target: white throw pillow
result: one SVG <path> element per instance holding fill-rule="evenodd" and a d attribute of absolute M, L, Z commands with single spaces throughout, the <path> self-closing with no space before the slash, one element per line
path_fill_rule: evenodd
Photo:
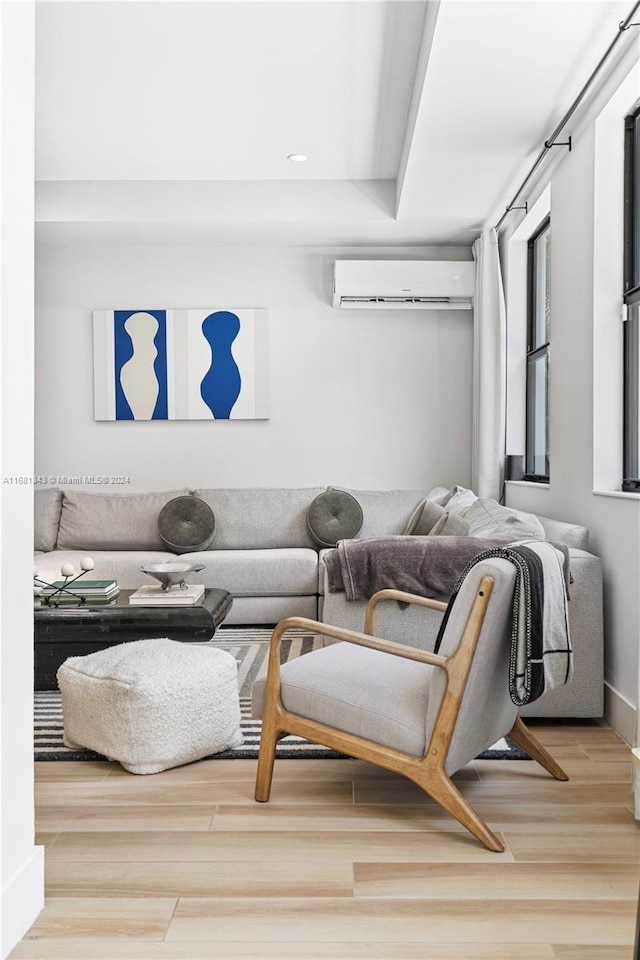
<path fill-rule="evenodd" d="M 472 490 L 459 486 L 454 486 L 447 497 L 438 501 L 448 512 L 464 514 L 469 507 L 478 499 L 476 495 Z"/>
<path fill-rule="evenodd" d="M 473 537 L 500 540 L 508 542 L 523 539 L 545 540 L 545 532 L 541 522 L 535 515 L 502 506 L 492 499 L 476 499 L 466 511 L 464 517 L 469 525 L 468 536 Z"/>

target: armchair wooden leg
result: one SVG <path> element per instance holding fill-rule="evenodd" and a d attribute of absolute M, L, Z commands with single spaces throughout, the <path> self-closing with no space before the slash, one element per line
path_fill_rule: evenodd
<path fill-rule="evenodd" d="M 416 781 L 424 790 L 490 850 L 494 852 L 504 852 L 504 846 L 493 833 L 443 770 L 439 770 L 429 776 L 425 782 Z"/>
<path fill-rule="evenodd" d="M 568 776 L 525 725 L 520 717 L 518 716 L 508 736 L 532 758 L 542 765 L 554 778 L 563 781 L 569 780 Z"/>
<path fill-rule="evenodd" d="M 270 795 L 277 742 L 284 734 L 278 729 L 275 717 L 271 711 L 266 710 L 263 718 L 256 778 L 255 801 L 265 802 L 269 800 Z"/>

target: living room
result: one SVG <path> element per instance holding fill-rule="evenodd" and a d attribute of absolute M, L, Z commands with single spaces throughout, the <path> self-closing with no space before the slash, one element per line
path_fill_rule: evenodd
<path fill-rule="evenodd" d="M 609 134 L 638 100 L 638 41 L 633 27 L 625 31 L 577 110 L 522 192 L 515 194 L 550 135 L 631 11 L 624 3 L 474 3 L 120 4 L 108 3 L 3 3 L 3 64 L 17 80 L 5 96 L 5 140 L 13 145 L 3 170 L 3 477 L 127 477 L 126 493 L 198 487 L 342 487 L 376 489 L 471 486 L 474 437 L 474 318 L 471 310 L 334 309 L 331 301 L 335 259 L 473 260 L 472 243 L 497 222 L 507 309 L 506 455 L 524 454 L 526 265 L 527 240 L 552 216 L 552 361 L 550 369 L 549 483 L 507 482 L 506 505 L 589 527 L 589 549 L 602 559 L 605 588 L 605 720 L 628 745 L 636 745 L 640 619 L 640 494 L 622 490 L 622 357 L 623 143 Z M 271 418 L 213 424 L 196 421 L 129 423 L 95 421 L 91 311 L 130 307 L 181 309 L 210 305 L 268 309 Z M 12 947 L 31 924 L 42 883 L 42 857 L 33 841 L 32 684 L 30 573 L 32 567 L 31 488 L 3 486 L 3 699 L 4 815 L 6 909 L 17 918 Z M 206 99 L 185 106 L 182 77 L 195 69 L 194 85 L 209 75 L 184 50 L 197 41 L 207 67 L 240 37 L 235 71 L 223 86 L 227 101 L 244 112 L 263 83 L 266 97 L 240 128 L 215 138 Z M 150 73 L 149 57 L 133 63 L 148 28 L 163 60 L 175 56 L 175 71 Z M 313 33 L 325 91 L 310 83 L 304 52 Z M 297 37 L 299 50 L 282 76 L 275 70 Z M 327 125 L 327 113 L 342 105 L 337 132 Z M 269 140 L 284 115 L 297 119 Z M 544 61 L 544 80 L 525 74 Z M 292 162 L 286 155 L 301 149 L 309 160 Z M 36 221 L 36 264 L 29 249 Z M 373 98 L 376 83 L 387 98 Z M 215 122 L 227 116 L 218 103 Z"/>

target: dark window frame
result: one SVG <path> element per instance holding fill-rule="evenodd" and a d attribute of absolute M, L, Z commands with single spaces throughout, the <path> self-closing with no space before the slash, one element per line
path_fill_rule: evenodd
<path fill-rule="evenodd" d="M 548 435 L 546 425 L 545 473 L 538 473 L 535 468 L 535 443 L 536 421 L 535 390 L 535 370 L 537 362 L 545 358 L 548 366 L 550 353 L 550 335 L 543 343 L 538 343 L 536 336 L 537 324 L 536 282 L 538 265 L 537 258 L 537 241 L 550 227 L 551 219 L 548 215 L 527 242 L 527 341 L 526 364 L 526 432 L 525 455 L 525 473 L 523 479 L 535 482 L 549 483 L 549 460 Z M 545 409 L 547 420 L 549 415 L 547 391 Z"/>
<path fill-rule="evenodd" d="M 623 298 L 626 309 L 626 315 L 623 326 L 623 469 L 622 490 L 628 492 L 640 492 L 640 443 L 639 438 L 640 416 L 640 105 L 636 104 L 632 112 L 625 118 L 624 139 L 624 283 Z"/>

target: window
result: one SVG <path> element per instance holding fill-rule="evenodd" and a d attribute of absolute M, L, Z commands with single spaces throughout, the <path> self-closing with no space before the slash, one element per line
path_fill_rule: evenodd
<path fill-rule="evenodd" d="M 624 338 L 624 425 L 623 448 L 623 478 L 622 489 L 628 491 L 640 491 L 640 108 L 625 119 L 625 185 L 624 208 L 624 299 L 625 309 Z"/>
<path fill-rule="evenodd" d="M 525 479 L 542 482 L 549 481 L 549 365 L 551 232 L 550 221 L 548 217 L 528 242 L 527 278 L 528 282 L 526 381 L 526 436 Z"/>

